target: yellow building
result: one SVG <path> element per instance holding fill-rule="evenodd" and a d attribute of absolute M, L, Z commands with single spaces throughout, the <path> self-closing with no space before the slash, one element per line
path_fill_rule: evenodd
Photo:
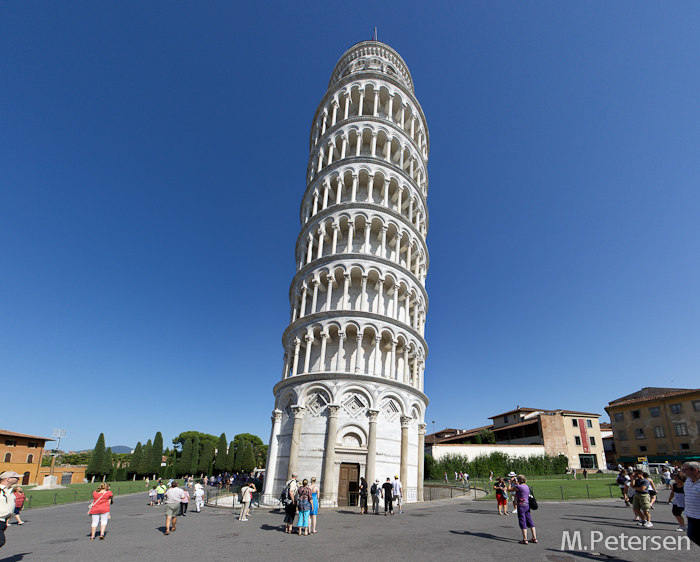
<path fill-rule="evenodd" d="M 639 391 L 610 402 L 605 409 L 610 416 L 616 452 L 620 463 L 637 463 L 639 457 L 647 457 L 648 462 L 676 464 L 693 460 L 700 460 L 700 389 L 681 389 L 646 387 Z"/>
<path fill-rule="evenodd" d="M 53 439 L 37 436 L 24 434 L 0 429 L 0 472 L 13 471 L 23 475 L 21 485 L 39 483 L 39 474 L 46 441 L 53 441 Z"/>

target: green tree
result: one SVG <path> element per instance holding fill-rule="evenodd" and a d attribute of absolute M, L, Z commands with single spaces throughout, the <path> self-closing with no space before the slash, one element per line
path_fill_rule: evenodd
<path fill-rule="evenodd" d="M 478 435 L 481 437 L 481 442 L 485 444 L 496 444 L 496 439 L 495 435 L 493 431 L 488 429 L 482 429 Z"/>
<path fill-rule="evenodd" d="M 242 471 L 244 452 L 245 454 L 245 444 L 243 441 L 236 449 L 235 453 L 234 468 L 234 472 L 240 472 Z"/>
<path fill-rule="evenodd" d="M 100 476 L 102 474 L 102 470 L 105 453 L 105 441 L 104 434 L 101 433 L 93 450 L 90 461 L 86 470 L 86 477 Z"/>
<path fill-rule="evenodd" d="M 149 475 L 150 461 L 151 452 L 152 448 L 152 443 L 150 439 L 147 442 L 147 443 L 143 449 L 142 457 L 140 461 L 137 473 L 140 476 L 145 476 Z"/>
<path fill-rule="evenodd" d="M 103 459 L 101 470 L 102 477 L 108 477 L 112 471 L 113 467 L 113 461 L 111 447 L 106 449 Z"/>
<path fill-rule="evenodd" d="M 218 443 L 219 438 L 213 435 L 199 432 L 195 431 L 188 431 L 182 433 L 177 437 L 172 440 L 173 445 L 180 451 L 187 439 L 191 439 L 194 444 L 195 437 L 199 438 L 199 442 L 201 443 L 201 447 L 207 441 L 211 441 L 213 446 L 216 447 Z M 201 449 L 200 452 L 201 455 Z"/>
<path fill-rule="evenodd" d="M 248 442 L 246 445 L 242 463 L 242 470 L 247 473 L 252 471 L 255 467 L 255 460 L 252 443 Z"/>
<path fill-rule="evenodd" d="M 229 445 L 228 453 L 227 458 L 226 471 L 230 474 L 234 472 L 235 454 L 234 442 L 232 440 Z"/>
<path fill-rule="evenodd" d="M 157 432 L 154 439 L 150 456 L 149 469 L 149 473 L 153 474 L 157 474 L 161 471 L 161 467 L 163 452 L 163 438 L 161 432 Z"/>
<path fill-rule="evenodd" d="M 192 450 L 192 454 L 190 467 L 188 472 L 194 476 L 198 473 L 199 466 L 200 448 L 200 441 L 199 436 L 195 436 L 193 441 Z"/>
<path fill-rule="evenodd" d="M 225 472 L 227 463 L 227 441 L 225 433 L 222 433 L 219 439 L 214 467 L 215 472 L 218 474 Z"/>
<path fill-rule="evenodd" d="M 140 463 L 143 454 L 143 450 L 141 442 L 138 442 L 135 449 L 133 454 L 129 463 L 128 472 L 130 474 L 136 474 L 138 471 L 138 467 Z"/>
<path fill-rule="evenodd" d="M 179 463 L 180 470 L 182 475 L 192 474 L 190 472 L 191 466 L 193 445 L 191 439 L 187 439 L 182 448 L 182 452 Z"/>
<path fill-rule="evenodd" d="M 205 441 L 203 451 L 199 461 L 199 472 L 205 474 L 209 474 L 210 464 L 212 463 L 214 454 L 214 447 L 210 441 Z"/>

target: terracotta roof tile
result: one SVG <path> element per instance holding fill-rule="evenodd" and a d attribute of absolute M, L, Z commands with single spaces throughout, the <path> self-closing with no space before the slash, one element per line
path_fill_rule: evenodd
<path fill-rule="evenodd" d="M 14 432 L 6 430 L 0 429 L 0 435 L 14 437 L 20 437 L 24 438 L 37 439 L 47 441 L 56 441 L 50 438 L 32 435 Z"/>

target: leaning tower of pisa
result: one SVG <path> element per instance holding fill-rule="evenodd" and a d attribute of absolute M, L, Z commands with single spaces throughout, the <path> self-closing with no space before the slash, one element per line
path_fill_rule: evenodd
<path fill-rule="evenodd" d="M 428 350 L 424 335 L 428 298 L 425 288 L 428 259 L 427 163 L 429 151 L 428 125 L 416 97 L 409 69 L 397 52 L 379 41 L 363 41 L 346 51 L 338 62 L 312 121 L 306 184 L 300 207 L 300 230 L 296 244 L 296 272 L 290 285 L 290 323 L 283 334 L 284 366 L 281 380 L 273 388 L 275 398 L 264 494 L 276 496 L 292 473 L 319 480 L 322 505 L 352 505 L 361 475 L 370 482 L 400 475 L 407 501 L 422 500 L 425 411 L 428 401 L 424 391 L 424 368 Z"/>

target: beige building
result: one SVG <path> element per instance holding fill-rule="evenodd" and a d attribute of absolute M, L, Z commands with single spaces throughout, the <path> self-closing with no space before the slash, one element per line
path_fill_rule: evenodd
<path fill-rule="evenodd" d="M 611 420 L 617 461 L 621 463 L 637 463 L 639 458 L 644 457 L 651 463 L 670 463 L 677 464 L 692 460 L 700 460 L 700 389 L 681 389 L 646 387 L 639 391 L 610 402 L 606 408 Z"/>
<path fill-rule="evenodd" d="M 599 422 L 600 414 L 563 410 L 548 410 L 516 407 L 518 408 L 488 418 L 494 421 L 491 425 L 469 430 L 444 430 L 425 437 L 426 448 L 428 444 L 475 443 L 474 437 L 484 430 L 489 430 L 493 432 L 496 439 L 494 450 L 503 445 L 538 445 L 543 447 L 543 453 L 552 456 L 565 455 L 569 460 L 569 467 L 577 469 L 606 469 L 606 464 L 601 431 Z"/>
<path fill-rule="evenodd" d="M 46 441 L 53 441 L 53 439 L 9 431 L 0 429 L 0 472 L 13 471 L 23 475 L 20 484 L 25 485 L 39 483 L 39 474 Z"/>

